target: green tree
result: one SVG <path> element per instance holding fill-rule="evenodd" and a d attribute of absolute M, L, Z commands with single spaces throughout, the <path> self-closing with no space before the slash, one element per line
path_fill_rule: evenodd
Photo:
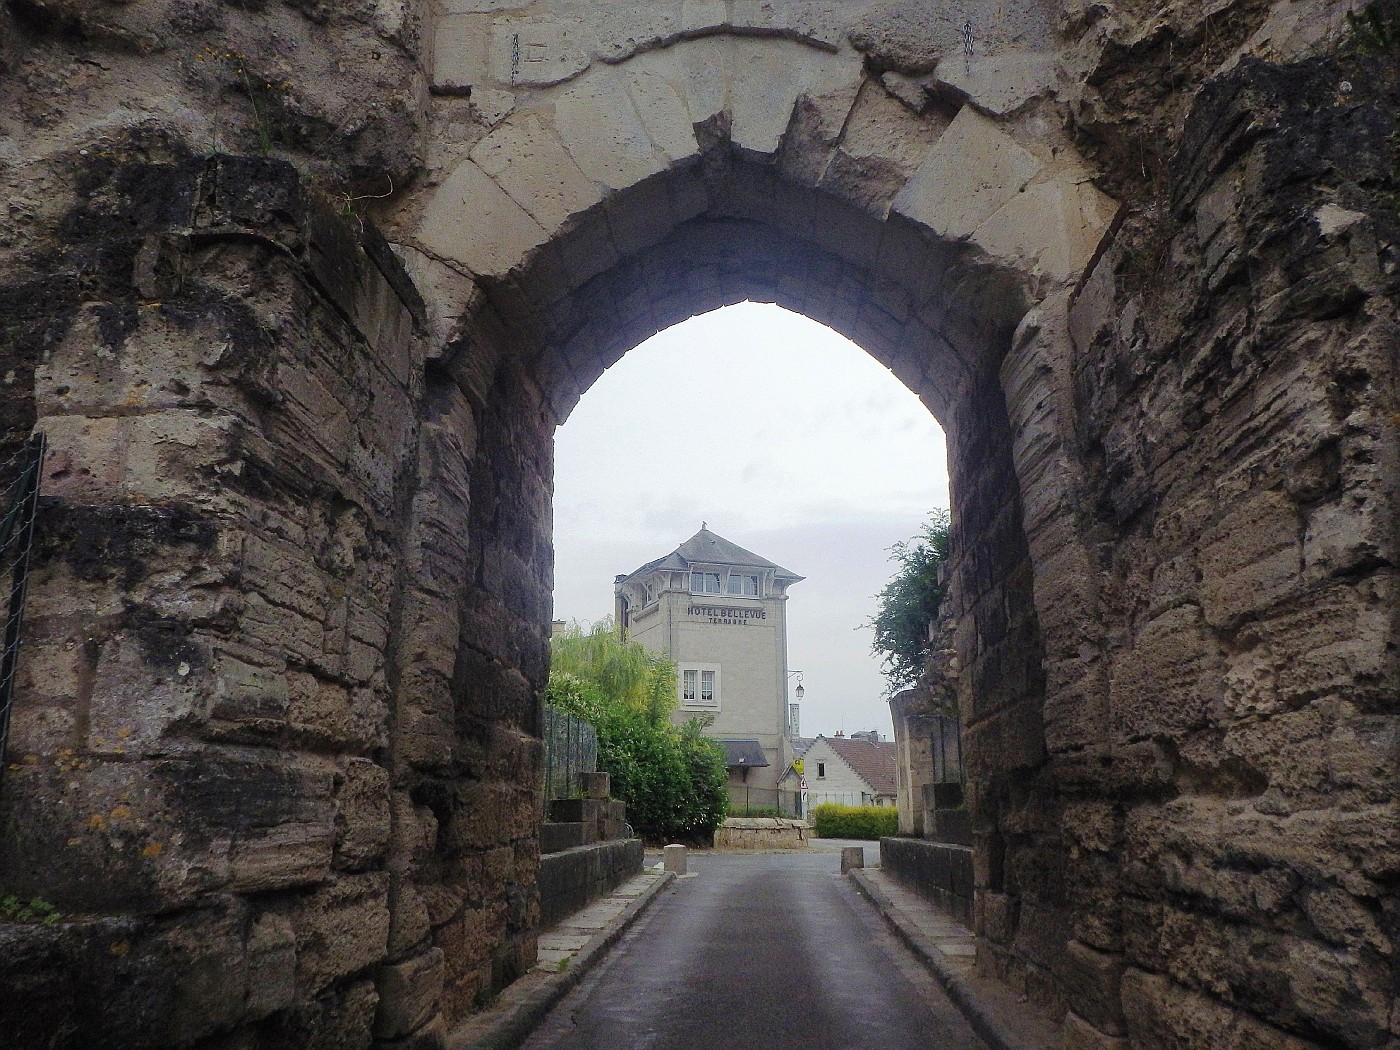
<path fill-rule="evenodd" d="M 933 510 L 917 535 L 909 541 L 896 543 L 890 548 L 891 558 L 897 567 L 896 573 L 877 596 L 877 613 L 864 625 L 874 629 L 873 651 L 881 656 L 888 692 L 892 694 L 918 681 L 930 651 L 929 626 L 937 614 L 946 589 L 938 583 L 939 570 L 950 556 L 950 516 L 948 510 Z"/>
<path fill-rule="evenodd" d="M 726 771 L 720 746 L 702 736 L 706 724 L 694 719 L 678 729 L 669 719 L 677 703 L 675 665 L 639 645 L 619 639 L 610 620 L 602 620 L 586 632 L 575 624 L 551 641 L 551 674 L 546 697 L 548 703 L 591 722 L 598 732 L 599 768 L 611 775 L 613 796 L 627 802 L 629 819 L 640 836 L 650 841 L 707 841 L 727 813 Z"/>

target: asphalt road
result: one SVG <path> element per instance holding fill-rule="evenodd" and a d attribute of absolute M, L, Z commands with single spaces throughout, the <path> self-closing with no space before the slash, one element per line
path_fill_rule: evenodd
<path fill-rule="evenodd" d="M 524 1047 L 629 1050 L 636 1048 L 704 1048 L 708 1050 L 852 1050 L 857 1047 L 884 1050 L 969 1050 L 983 1047 L 930 976 L 888 931 L 879 915 L 839 873 L 839 852 L 777 854 L 691 853 L 689 877 L 674 882 L 610 953 L 547 1017 Z"/>

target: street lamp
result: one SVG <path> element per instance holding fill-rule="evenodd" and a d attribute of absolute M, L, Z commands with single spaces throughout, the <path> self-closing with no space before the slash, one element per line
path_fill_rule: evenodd
<path fill-rule="evenodd" d="M 805 690 L 802 683 L 803 670 L 788 670 L 786 674 L 789 678 L 794 674 L 798 676 L 798 682 L 794 694 L 796 699 L 801 700 L 805 694 Z"/>

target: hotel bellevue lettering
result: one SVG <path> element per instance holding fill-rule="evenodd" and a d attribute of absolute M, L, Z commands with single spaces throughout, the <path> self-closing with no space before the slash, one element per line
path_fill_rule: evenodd
<path fill-rule="evenodd" d="M 687 615 L 706 618 L 711 623 L 742 626 L 747 626 L 752 619 L 766 619 L 766 610 L 712 605 L 690 605 L 687 609 Z"/>

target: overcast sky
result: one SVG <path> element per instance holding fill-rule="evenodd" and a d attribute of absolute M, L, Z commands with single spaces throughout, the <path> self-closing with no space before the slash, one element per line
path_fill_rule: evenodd
<path fill-rule="evenodd" d="M 803 669 L 802 735 L 878 728 L 884 736 L 893 732 L 878 660 L 870 651 L 871 632 L 860 625 L 874 613 L 874 596 L 890 577 L 889 545 L 913 536 L 931 508 L 949 506 L 943 432 L 924 407 L 895 377 L 851 342 L 818 323 L 772 306 L 745 303 L 691 319 L 646 341 L 600 377 L 556 436 L 555 618 L 591 622 L 613 612 L 613 578 L 670 552 L 707 522 L 712 531 L 807 578 L 792 587 L 788 604 L 790 667 Z"/>

